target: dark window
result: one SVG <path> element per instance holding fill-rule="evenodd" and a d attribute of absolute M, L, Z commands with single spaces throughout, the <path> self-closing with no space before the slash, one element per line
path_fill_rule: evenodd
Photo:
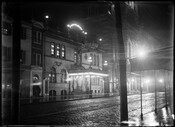
<path fill-rule="evenodd" d="M 25 64 L 25 53 L 27 53 L 23 50 L 21 50 L 20 55 L 20 62 L 21 64 Z"/>
<path fill-rule="evenodd" d="M 37 34 L 35 30 L 33 33 L 33 38 L 34 42 L 37 40 L 36 35 L 37 37 L 36 33 Z"/>
<path fill-rule="evenodd" d="M 9 35 L 7 36 L 11 35 L 12 31 L 12 27 L 11 23 L 3 22 L 2 33 L 5 35 Z"/>
<path fill-rule="evenodd" d="M 41 42 L 41 32 L 38 32 L 38 34 L 37 39 L 40 44 Z"/>
<path fill-rule="evenodd" d="M 27 29 L 25 27 L 21 27 L 21 39 L 26 39 L 26 38 L 27 34 L 26 36 Z"/>
<path fill-rule="evenodd" d="M 97 66 L 99 66 L 99 55 L 97 55 Z"/>
<path fill-rule="evenodd" d="M 41 66 L 41 54 L 39 53 L 33 53 L 33 65 Z"/>
<path fill-rule="evenodd" d="M 96 65 L 96 55 L 94 53 L 94 65 Z"/>
<path fill-rule="evenodd" d="M 41 44 L 42 38 L 42 33 L 38 31 L 35 31 L 34 29 L 33 33 L 33 37 L 34 43 Z"/>
<path fill-rule="evenodd" d="M 11 47 L 5 47 L 4 45 L 3 50 L 3 60 L 6 61 L 10 61 L 11 59 L 11 54 L 12 56 L 11 52 L 11 50 L 12 52 Z"/>

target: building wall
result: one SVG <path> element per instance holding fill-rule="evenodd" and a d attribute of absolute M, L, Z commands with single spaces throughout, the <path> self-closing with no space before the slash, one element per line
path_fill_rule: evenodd
<path fill-rule="evenodd" d="M 49 82 L 49 90 L 50 92 L 54 90 L 56 91 L 56 95 L 60 95 L 63 94 L 62 91 L 65 90 L 67 95 L 69 92 L 69 85 L 68 81 L 62 82 L 62 71 L 63 69 L 67 72 L 70 68 L 73 63 L 74 65 L 74 48 L 75 46 L 62 41 L 57 37 L 50 35 L 46 35 L 45 46 L 45 54 L 44 52 L 45 60 L 45 78 L 48 79 L 49 79 L 49 74 L 51 73 L 51 69 L 53 66 L 56 70 L 56 82 L 54 83 Z M 51 42 L 55 42 L 53 43 L 63 45 L 65 46 L 65 58 L 59 57 L 54 56 L 56 55 L 51 55 Z"/>
<path fill-rule="evenodd" d="M 21 26 L 26 28 L 26 39 L 21 39 L 21 50 L 24 50 L 26 52 L 25 55 L 25 65 L 27 65 L 27 66 L 31 65 L 31 51 L 32 37 L 32 27 L 28 25 L 24 24 L 21 24 L 23 25 Z"/>

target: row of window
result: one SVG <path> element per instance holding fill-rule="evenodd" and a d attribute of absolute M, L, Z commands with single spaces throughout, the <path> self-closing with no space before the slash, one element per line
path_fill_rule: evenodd
<path fill-rule="evenodd" d="M 100 90 L 94 90 L 94 93 L 100 93 Z"/>
<path fill-rule="evenodd" d="M 11 23 L 3 22 L 2 32 L 3 34 L 8 36 L 12 35 L 12 24 Z M 36 43 L 41 44 L 42 40 L 42 32 L 34 30 L 33 33 L 33 39 L 34 43 Z M 21 27 L 21 39 L 25 40 L 26 38 L 27 40 L 27 28 L 25 27 Z"/>
<path fill-rule="evenodd" d="M 12 48 L 10 47 L 3 46 L 2 51 L 3 49 L 2 55 L 3 61 L 10 62 L 12 59 Z M 41 55 L 40 53 L 35 53 L 35 52 L 31 55 L 33 55 L 32 60 L 32 64 L 35 65 L 40 66 L 42 65 L 41 62 L 42 64 L 41 60 L 42 62 Z M 25 64 L 26 62 L 26 51 L 22 50 L 20 52 L 20 62 L 21 64 Z"/>
<path fill-rule="evenodd" d="M 4 46 L 2 47 L 2 51 L 3 61 L 5 61 L 10 62 L 12 59 L 12 49 L 13 48 Z M 26 51 L 22 50 L 20 52 L 20 62 L 21 64 L 25 64 L 25 59 L 26 61 L 25 55 L 26 57 Z"/>
<path fill-rule="evenodd" d="M 58 44 L 53 42 L 51 42 L 50 49 L 50 51 L 51 55 L 56 57 L 63 58 L 65 59 L 66 49 L 65 51 L 65 46 L 63 45 Z"/>
<path fill-rule="evenodd" d="M 96 85 L 100 85 L 100 78 L 98 77 L 91 77 L 91 84 Z"/>

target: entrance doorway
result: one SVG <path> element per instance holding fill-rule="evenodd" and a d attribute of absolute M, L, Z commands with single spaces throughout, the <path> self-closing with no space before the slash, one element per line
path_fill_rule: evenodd
<path fill-rule="evenodd" d="M 40 95 L 41 89 L 38 85 L 34 85 L 33 88 L 33 96 L 35 97 L 39 97 Z"/>

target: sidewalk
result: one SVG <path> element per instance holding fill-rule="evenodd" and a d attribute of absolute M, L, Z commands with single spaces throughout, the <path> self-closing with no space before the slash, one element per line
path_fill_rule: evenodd
<path fill-rule="evenodd" d="M 174 125 L 174 121 L 172 117 L 171 110 L 170 112 L 170 108 L 168 105 L 167 110 L 165 107 L 158 109 L 157 110 L 157 114 L 154 113 L 156 112 L 152 112 L 144 115 L 143 117 L 143 121 L 141 123 L 142 126 L 172 126 Z"/>

